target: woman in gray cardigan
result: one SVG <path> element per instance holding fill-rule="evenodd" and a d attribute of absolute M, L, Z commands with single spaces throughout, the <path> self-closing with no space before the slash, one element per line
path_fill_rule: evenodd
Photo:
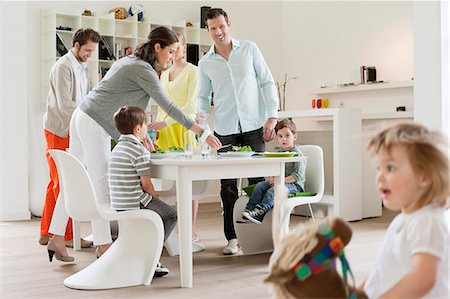
<path fill-rule="evenodd" d="M 70 153 L 77 157 L 86 167 L 94 186 L 97 197 L 100 203 L 109 203 L 109 192 L 107 178 L 107 166 L 110 153 L 110 143 L 111 137 L 117 141 L 119 136 L 113 122 L 113 114 L 122 106 L 136 106 L 145 110 L 151 97 L 168 115 L 185 127 L 193 131 L 212 148 L 219 148 L 222 143 L 210 132 L 205 130 L 188 117 L 168 99 L 161 87 L 158 74 L 169 66 L 178 45 L 178 38 L 174 32 L 164 27 L 158 27 L 153 30 L 148 37 L 148 41 L 137 48 L 133 57 L 125 57 L 114 63 L 106 75 L 90 93 L 73 114 L 70 125 Z M 68 216 L 64 208 L 64 202 L 61 197 L 55 208 L 50 229 L 53 236 L 49 244 L 49 255 L 55 255 L 58 260 L 65 261 L 72 261 L 64 246 L 64 231 Z M 94 239 L 94 244 L 98 246 L 96 252 L 97 258 L 108 249 L 112 242 L 109 221 L 92 221 L 92 228 Z M 149 138 L 144 146 L 151 147 Z"/>

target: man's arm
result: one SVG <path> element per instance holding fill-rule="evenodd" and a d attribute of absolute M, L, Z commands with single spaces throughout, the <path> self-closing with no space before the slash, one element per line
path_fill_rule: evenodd
<path fill-rule="evenodd" d="M 210 104 L 211 106 L 210 98 L 212 90 L 211 81 L 207 75 L 205 73 L 203 67 L 201 63 L 199 63 L 198 70 L 199 86 L 198 95 L 197 108 L 197 112 L 209 114 L 210 112 Z"/>
<path fill-rule="evenodd" d="M 53 83 L 51 88 L 53 88 L 56 99 L 56 104 L 58 107 L 58 109 L 65 118 L 70 120 L 73 113 L 77 106 L 76 98 L 73 98 L 74 93 L 73 92 L 76 87 L 73 85 L 75 84 L 74 75 L 70 65 L 64 63 L 59 65 L 55 69 L 53 75 Z"/>
<path fill-rule="evenodd" d="M 279 99 L 273 77 L 268 67 L 262 54 L 254 42 L 253 45 L 253 56 L 254 68 L 257 75 L 258 80 L 260 89 L 262 93 L 265 103 L 266 107 L 266 111 L 268 118 L 264 126 L 264 140 L 269 141 L 275 138 L 275 131 L 274 129 L 277 123 Z"/>

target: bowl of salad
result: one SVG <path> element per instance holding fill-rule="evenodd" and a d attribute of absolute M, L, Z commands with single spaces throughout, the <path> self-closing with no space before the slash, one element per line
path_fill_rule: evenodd
<path fill-rule="evenodd" d="M 250 146 L 246 145 L 247 146 L 232 146 L 232 150 L 227 152 L 221 153 L 220 154 L 221 156 L 228 157 L 250 157 L 255 153 Z"/>

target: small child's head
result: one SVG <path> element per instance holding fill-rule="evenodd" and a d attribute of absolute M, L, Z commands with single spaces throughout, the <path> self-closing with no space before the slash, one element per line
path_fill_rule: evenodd
<path fill-rule="evenodd" d="M 291 149 L 294 145 L 294 142 L 297 138 L 296 126 L 295 125 L 291 119 L 285 118 L 287 119 L 282 119 L 278 121 L 277 125 L 275 126 L 275 130 L 278 142 L 281 147 L 285 150 Z"/>
<path fill-rule="evenodd" d="M 147 134 L 147 117 L 145 113 L 141 108 L 137 107 L 128 106 L 124 106 L 119 109 L 114 115 L 115 125 L 120 134 L 132 134 L 136 136 L 139 140 L 143 140 Z"/>
<path fill-rule="evenodd" d="M 420 124 L 412 123 L 401 123 L 385 129 L 378 133 L 369 141 L 368 148 L 369 152 L 375 156 L 377 167 L 377 187 L 383 199 L 385 206 L 394 210 L 400 210 L 409 213 L 432 203 L 444 208 L 448 207 L 448 200 L 450 193 L 448 147 L 448 141 L 440 131 L 428 129 Z"/>

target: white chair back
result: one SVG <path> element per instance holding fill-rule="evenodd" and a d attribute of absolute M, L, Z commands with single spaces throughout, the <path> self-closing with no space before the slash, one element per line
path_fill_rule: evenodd
<path fill-rule="evenodd" d="M 64 285 L 71 288 L 92 290 L 118 288 L 139 285 L 150 285 L 159 259 L 161 254 L 164 236 L 164 227 L 160 216 L 152 210 L 143 209 L 118 212 L 111 209 L 108 204 L 98 205 L 92 183 L 86 170 L 80 161 L 75 157 L 63 151 L 51 149 L 50 153 L 55 161 L 57 167 L 61 193 L 68 213 L 73 219 L 89 221 L 102 219 L 112 221 L 117 219 L 119 230 L 119 236 L 109 249 L 98 259 L 78 272 L 70 276 L 64 280 Z"/>
<path fill-rule="evenodd" d="M 86 170 L 80 161 L 66 152 L 59 150 L 49 150 L 50 154 L 55 161 L 58 173 L 58 177 L 60 181 L 60 191 L 64 198 L 66 211 L 71 217 L 79 221 L 88 221 L 102 219 L 101 215 L 98 212 L 96 196 L 93 190 L 92 182 L 87 174 Z"/>
<path fill-rule="evenodd" d="M 301 145 L 299 147 L 305 156 L 307 157 L 306 174 L 305 191 L 312 192 L 316 193 L 314 201 L 309 201 L 309 203 L 319 202 L 323 196 L 325 187 L 324 168 L 323 151 L 321 147 L 316 145 Z"/>

